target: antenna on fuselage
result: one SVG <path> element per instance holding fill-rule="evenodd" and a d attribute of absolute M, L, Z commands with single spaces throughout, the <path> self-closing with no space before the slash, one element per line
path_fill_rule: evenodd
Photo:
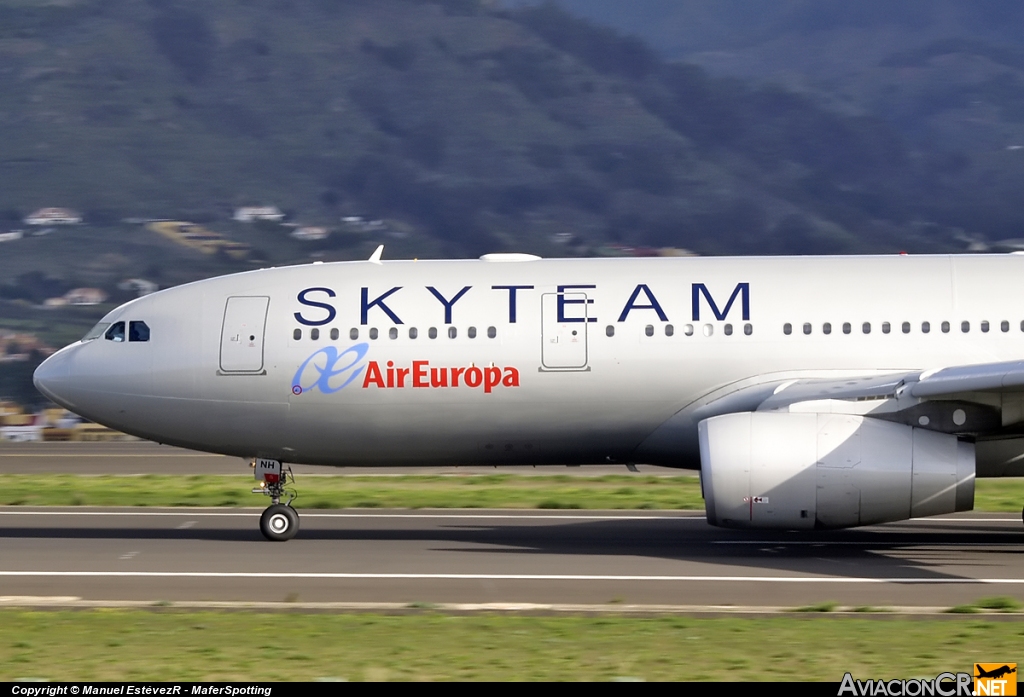
<path fill-rule="evenodd" d="M 371 255 L 368 261 L 373 263 L 380 264 L 382 255 L 384 249 L 384 245 L 380 244 Z"/>

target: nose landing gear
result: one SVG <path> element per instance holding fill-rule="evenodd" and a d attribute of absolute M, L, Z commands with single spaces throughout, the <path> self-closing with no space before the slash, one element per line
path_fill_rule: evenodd
<path fill-rule="evenodd" d="M 263 513 L 260 520 L 260 532 L 270 541 L 285 541 L 293 538 L 299 530 L 299 515 L 290 504 L 298 496 L 294 490 L 285 491 L 288 477 L 294 485 L 294 477 L 290 468 L 284 470 L 281 461 L 257 458 L 252 463 L 255 477 L 260 483 L 259 487 L 252 489 L 253 493 L 263 494 L 271 497 L 272 503 Z M 282 504 L 281 499 L 285 494 L 289 495 L 287 502 Z"/>

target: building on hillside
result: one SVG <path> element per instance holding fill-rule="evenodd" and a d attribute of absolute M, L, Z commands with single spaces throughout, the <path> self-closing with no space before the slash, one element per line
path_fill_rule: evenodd
<path fill-rule="evenodd" d="M 296 239 L 307 241 L 324 240 L 330 233 L 325 227 L 305 226 L 296 229 L 289 235 Z"/>
<path fill-rule="evenodd" d="M 134 291 L 137 297 L 142 297 L 156 292 L 159 288 L 158 284 L 148 280 L 140 278 L 131 278 L 123 281 L 117 285 L 119 290 L 130 291 Z"/>
<path fill-rule="evenodd" d="M 63 208 L 49 207 L 39 209 L 24 219 L 25 224 L 37 226 L 62 225 L 72 225 L 82 223 L 82 216 L 77 212 L 71 209 Z"/>
<path fill-rule="evenodd" d="M 0 426 L 0 440 L 16 442 L 38 442 L 43 440 L 43 426 L 33 424 L 22 426 Z"/>
<path fill-rule="evenodd" d="M 252 207 L 243 207 L 237 208 L 234 214 L 233 219 L 238 222 L 250 223 L 260 220 L 279 222 L 285 217 L 282 211 L 275 206 L 256 206 Z"/>
<path fill-rule="evenodd" d="M 13 241 L 22 239 L 24 235 L 23 231 L 19 230 L 13 230 L 13 231 L 2 233 L 0 233 L 0 243 Z"/>
<path fill-rule="evenodd" d="M 78 288 L 70 291 L 63 296 L 69 305 L 85 306 L 90 305 L 96 305 L 105 302 L 108 296 L 104 291 L 94 288 Z"/>

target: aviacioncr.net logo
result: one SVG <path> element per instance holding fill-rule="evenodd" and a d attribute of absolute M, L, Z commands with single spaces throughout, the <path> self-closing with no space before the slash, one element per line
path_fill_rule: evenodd
<path fill-rule="evenodd" d="M 365 357 L 369 349 L 369 343 L 358 343 L 340 352 L 335 346 L 326 346 L 313 353 L 299 367 L 292 381 L 292 392 L 295 396 L 316 388 L 324 394 L 331 394 L 339 391 L 357 379 L 363 372 L 365 365 L 358 365 Z"/>

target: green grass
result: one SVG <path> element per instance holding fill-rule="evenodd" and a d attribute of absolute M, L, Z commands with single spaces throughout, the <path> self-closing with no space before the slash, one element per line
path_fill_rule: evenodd
<path fill-rule="evenodd" d="M 351 508 L 459 508 L 700 510 L 704 507 L 697 476 L 606 475 L 598 476 L 496 474 L 492 475 L 300 476 L 297 488 L 300 494 L 294 505 L 304 509 Z M 194 475 L 178 477 L 169 475 L 8 475 L 0 492 L 0 505 L 48 506 L 181 506 L 260 507 L 266 503 L 265 498 L 249 493 L 255 482 L 242 471 L 239 475 Z M 1018 513 L 1024 500 L 1024 479 L 992 479 L 978 481 L 975 510 Z"/>
<path fill-rule="evenodd" d="M 934 675 L 944 671 L 969 671 L 974 660 L 1016 660 L 1024 643 L 1024 627 L 1020 623 L 941 619 L 934 620 L 837 618 L 721 618 L 533 617 L 486 615 L 456 616 L 430 612 L 395 615 L 175 611 L 171 610 L 1 611 L 0 680 L 34 677 L 55 680 L 202 680 L 225 681 L 346 679 L 351 680 L 609 680 L 635 678 L 646 680 L 839 681 L 846 670 L 859 678 Z"/>
<path fill-rule="evenodd" d="M 670 477 L 611 475 L 601 477 L 551 476 L 526 476 L 499 474 L 463 476 L 350 476 L 300 477 L 297 488 L 300 494 L 294 505 L 300 508 L 526 508 L 571 509 L 703 509 L 698 479 L 691 476 Z M 266 498 L 249 493 L 255 482 L 242 473 L 237 476 L 218 475 L 177 477 L 166 475 L 119 476 L 57 475 L 12 475 L 5 477 L 5 485 L 0 492 L 0 505 L 187 506 L 265 506 Z"/>

